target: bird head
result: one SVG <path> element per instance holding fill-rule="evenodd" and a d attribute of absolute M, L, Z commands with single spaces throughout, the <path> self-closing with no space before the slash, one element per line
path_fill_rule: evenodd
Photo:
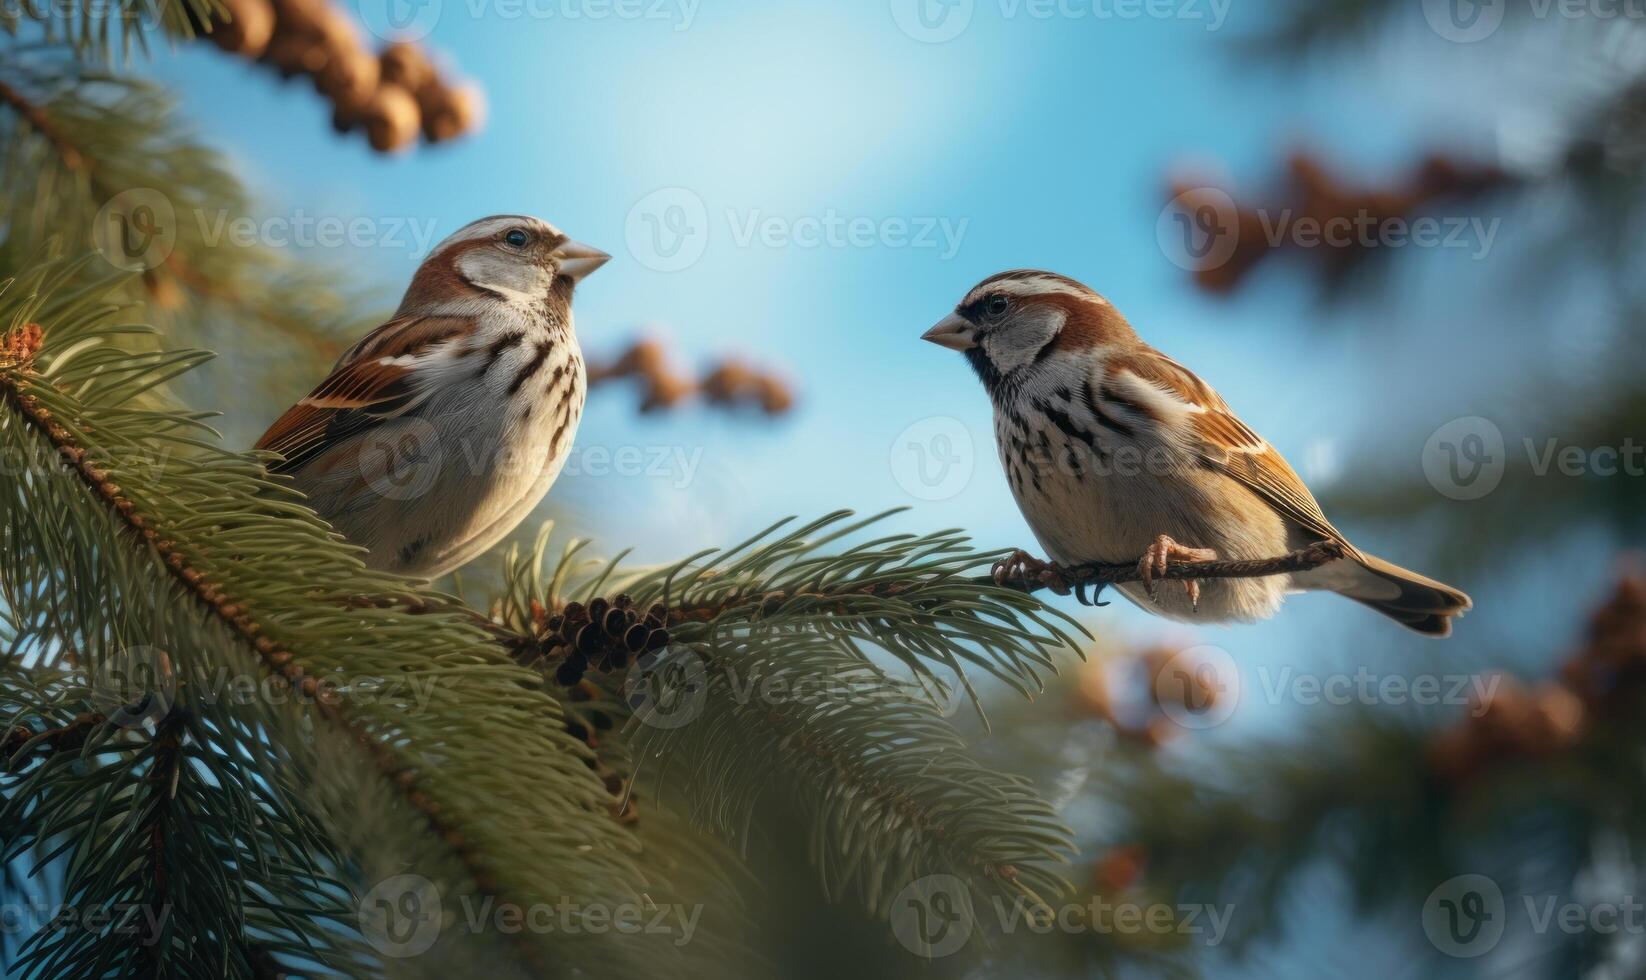
<path fill-rule="evenodd" d="M 1112 346 L 1136 338 L 1127 321 L 1101 295 L 1078 281 L 1053 273 L 1035 270 L 1013 270 L 988 277 L 970 290 L 952 313 L 921 335 L 924 340 L 965 353 L 986 383 L 1020 374 L 1056 351 Z"/>
<path fill-rule="evenodd" d="M 574 240 L 546 221 L 523 215 L 498 215 L 471 222 L 439 243 L 417 272 L 401 304 L 401 313 L 430 312 L 429 306 L 457 301 L 490 298 L 522 305 L 567 309 L 577 283 L 611 259 L 609 254 Z"/>

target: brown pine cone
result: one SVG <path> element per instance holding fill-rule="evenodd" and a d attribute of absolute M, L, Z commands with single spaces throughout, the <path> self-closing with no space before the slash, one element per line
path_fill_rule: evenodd
<path fill-rule="evenodd" d="M 762 409 L 769 415 L 779 415 L 788 411 L 793 407 L 794 397 L 789 387 L 780 380 L 770 377 L 763 377 L 758 380 L 759 397 Z"/>
<path fill-rule="evenodd" d="M 419 92 L 434 78 L 434 69 L 426 54 L 416 45 L 404 42 L 395 42 L 387 46 L 379 55 L 380 73 L 383 80 L 401 86 L 414 93 Z"/>
<path fill-rule="evenodd" d="M 416 90 L 421 111 L 424 136 L 429 142 L 436 143 L 452 139 L 477 127 L 482 113 L 482 102 L 478 90 L 471 86 L 450 86 L 433 79 Z"/>
<path fill-rule="evenodd" d="M 380 86 L 369 101 L 362 116 L 371 146 L 379 152 L 390 152 L 403 149 L 416 140 L 418 130 L 419 115 L 416 103 L 409 92 L 398 86 L 384 84 Z"/>
<path fill-rule="evenodd" d="M 658 376 L 650 379 L 639 410 L 644 413 L 670 408 L 692 395 L 694 387 L 690 382 L 670 376 Z"/>
<path fill-rule="evenodd" d="M 725 404 L 735 402 L 754 386 L 756 379 L 755 373 L 742 363 L 734 361 L 726 361 L 717 366 L 702 381 L 701 388 L 705 398 L 714 403 Z"/>
<path fill-rule="evenodd" d="M 275 12 L 270 0 L 221 0 L 225 11 L 213 19 L 209 39 L 219 48 L 227 52 L 254 59 L 260 57 L 268 46 L 274 33 L 275 23 Z"/>
<path fill-rule="evenodd" d="M 575 651 L 567 655 L 566 659 L 556 669 L 555 679 L 557 684 L 564 687 L 571 687 L 579 683 L 583 678 L 588 666 L 586 658 L 580 653 Z"/>
<path fill-rule="evenodd" d="M 289 34 L 277 31 L 263 52 L 263 60 L 273 64 L 284 79 L 300 75 L 312 75 L 325 65 L 326 54 L 313 35 Z"/>
<path fill-rule="evenodd" d="M 335 106 L 362 107 L 378 89 L 380 75 L 378 60 L 363 50 L 353 47 L 343 50 L 332 50 L 324 66 L 314 75 L 316 89 L 333 100 Z"/>
<path fill-rule="evenodd" d="M 306 37 L 311 39 L 322 34 L 322 24 L 331 8 L 326 0 L 271 0 L 275 22 L 274 37 Z"/>

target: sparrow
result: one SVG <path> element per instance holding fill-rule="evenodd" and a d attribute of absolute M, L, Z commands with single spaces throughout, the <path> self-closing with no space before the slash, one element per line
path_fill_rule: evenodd
<path fill-rule="evenodd" d="M 349 541 L 364 548 L 368 567 L 424 579 L 439 577 L 485 551 L 517 526 L 547 492 L 567 460 L 584 405 L 587 373 L 574 330 L 572 299 L 576 286 L 611 256 L 573 240 L 547 222 L 529 216 L 497 215 L 472 222 L 441 241 L 417 269 L 393 317 L 344 352 L 328 376 L 270 426 L 254 448 L 277 454 L 268 469 L 288 476 L 312 507 Z"/>
<path fill-rule="evenodd" d="M 1472 602 L 1463 592 L 1355 549 L 1329 521 L 1305 484 L 1278 451 L 1239 419 L 1221 397 L 1194 373 L 1144 342 L 1123 315 L 1100 294 L 1074 279 L 1041 270 L 1013 270 L 989 277 L 970 290 L 955 309 L 922 336 L 927 341 L 964 353 L 993 401 L 997 447 L 1014 499 L 1052 565 L 1019 552 L 996 568 L 997 581 L 1027 573 L 1067 592 L 1058 569 L 1088 563 L 1137 561 L 1141 580 L 1116 586 L 1134 604 L 1174 620 L 1199 623 L 1248 622 L 1270 617 L 1290 592 L 1324 590 L 1344 595 L 1422 634 L 1442 638 Z M 1276 557 L 1321 541 L 1336 542 L 1345 557 L 1306 571 L 1257 578 L 1184 580 L 1184 591 L 1155 589 L 1154 580 L 1172 563 Z"/>

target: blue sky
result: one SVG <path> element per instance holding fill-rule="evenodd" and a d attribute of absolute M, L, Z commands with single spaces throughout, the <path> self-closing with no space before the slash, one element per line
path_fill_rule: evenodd
<path fill-rule="evenodd" d="M 1409 165 L 1431 146 L 1493 151 L 1505 132 L 1469 114 L 1492 96 L 1452 43 L 1420 31 L 1400 42 L 1398 61 L 1368 45 L 1332 61 L 1288 63 L 1240 52 L 1241 39 L 1261 29 L 1270 8 L 1246 0 L 1217 10 L 1209 0 L 1149 6 L 1065 0 L 1076 16 L 1040 19 L 1015 0 L 975 0 L 963 32 L 935 44 L 900 28 L 904 0 L 839 4 L 711 0 L 610 5 L 602 0 L 426 0 L 416 12 L 424 43 L 487 93 L 485 129 L 456 143 L 387 159 L 329 131 L 327 110 L 308 88 L 202 48 L 155 61 L 205 138 L 232 154 L 270 214 L 408 219 L 442 236 L 482 214 L 528 211 L 616 256 L 578 294 L 578 326 L 586 351 L 607 353 L 642 328 L 670 340 L 685 363 L 735 352 L 786 371 L 800 391 L 798 411 L 775 423 L 698 410 L 638 419 L 626 394 L 599 394 L 579 434 L 580 449 L 634 447 L 669 459 L 663 476 L 569 473 L 543 508 L 612 550 L 634 544 L 642 558 L 661 560 L 729 541 L 783 515 L 914 505 L 904 528 L 967 527 L 987 548 L 1032 544 L 995 461 L 988 399 L 959 356 L 917 340 L 978 279 L 1005 268 L 1037 265 L 1077 277 L 1107 294 L 1154 344 L 1197 370 L 1315 483 L 1418 473 L 1425 436 L 1454 416 L 1496 412 L 1503 345 L 1478 343 L 1516 316 L 1490 304 L 1506 258 L 1481 261 L 1442 250 L 1397 265 L 1387 298 L 1348 314 L 1321 307 L 1303 278 L 1270 269 L 1230 301 L 1199 293 L 1156 241 L 1167 175 L 1186 168 L 1261 187 L 1294 146 L 1320 146 L 1348 174 L 1376 177 Z M 1241 663 L 1315 663 L 1339 657 L 1345 628 L 1382 646 L 1430 657 L 1433 650 L 1332 597 L 1306 596 L 1262 626 L 1186 631 L 1117 604 L 1089 617 L 1101 629 L 1221 644 Z M 317 249 L 315 254 L 397 294 L 421 256 L 406 247 Z M 909 478 L 924 452 L 958 466 L 937 493 Z M 231 406 L 228 428 L 254 436 L 278 406 Z M 810 229 L 856 221 L 869 237 L 809 244 Z M 687 252 L 661 256 L 657 229 L 690 230 Z M 1487 633 L 1525 625 L 1487 608 L 1473 617 Z M 1401 561 L 1415 542 L 1361 539 L 1360 544 Z M 1565 620 L 1540 619 L 1533 627 L 1564 640 Z M 382 0 L 364 0 L 366 21 L 381 24 Z M 1121 16 L 1161 8 L 1183 16 Z"/>
<path fill-rule="evenodd" d="M 1127 0 L 1063 0 L 1085 16 L 1037 19 L 1026 0 L 974 0 L 964 31 L 940 44 L 918 40 L 898 25 L 907 0 L 825 3 L 704 0 L 689 8 L 664 0 L 425 0 L 416 12 L 424 43 L 487 93 L 485 129 L 454 144 L 386 158 L 329 131 L 327 110 L 305 84 L 276 85 L 271 74 L 199 47 L 155 60 L 154 73 L 176 86 L 204 138 L 230 153 L 262 198 L 264 214 L 409 219 L 441 236 L 486 213 L 527 211 L 616 256 L 579 291 L 576 316 L 585 349 L 598 357 L 642 330 L 667 338 L 686 364 L 735 352 L 785 371 L 800 392 L 797 411 L 777 423 L 701 410 L 638 418 L 627 393 L 597 394 L 578 436 L 580 452 L 637 448 L 648 461 L 665 456 L 662 475 L 601 475 L 592 456 L 561 479 L 543 508 L 612 552 L 632 544 L 642 559 L 663 560 L 736 539 L 783 515 L 911 505 L 902 529 L 967 528 L 987 548 L 1033 544 L 996 464 L 988 399 L 959 356 L 917 340 L 978 279 L 1007 267 L 1042 266 L 1089 282 L 1126 312 L 1145 338 L 1198 371 L 1293 461 L 1317 489 L 1420 474 L 1424 439 L 1448 420 L 1467 415 L 1548 419 L 1546 406 L 1519 403 L 1508 380 L 1530 363 L 1575 363 L 1604 334 L 1604 310 L 1503 295 L 1523 264 L 1547 264 L 1533 244 L 1537 215 L 1510 215 L 1486 259 L 1445 249 L 1395 256 L 1385 290 L 1349 310 L 1321 305 L 1305 276 L 1275 264 L 1229 300 L 1200 294 L 1156 239 L 1169 173 L 1219 173 L 1239 187 L 1263 186 L 1295 146 L 1320 148 L 1343 173 L 1373 179 L 1403 170 L 1432 148 L 1511 157 L 1533 153 L 1560 88 L 1542 75 L 1504 75 L 1501 48 L 1463 48 L 1418 27 L 1300 63 L 1241 53 L 1241 41 L 1262 28 L 1271 5 L 1235 0 L 1211 31 L 1212 0 L 1177 0 L 1155 7 L 1199 16 L 1121 18 Z M 1121 603 L 1080 614 L 1095 630 L 1132 639 L 1215 644 L 1229 652 L 1251 691 L 1265 669 L 1470 671 L 1532 649 L 1558 654 L 1607 575 L 1610 542 L 1578 540 L 1546 557 L 1569 574 L 1505 574 L 1459 582 L 1480 604 L 1450 645 L 1430 645 L 1333 596 L 1299 597 L 1264 625 L 1195 629 L 1165 624 Z M 315 255 L 396 296 L 421 256 L 406 247 L 315 249 Z M 1240 713 L 1219 735 L 1282 733 L 1326 710 L 1295 705 Z M 1359 544 L 1399 562 L 1423 565 L 1420 532 L 1343 525 Z M 282 406 L 228 405 L 228 430 L 250 440 Z M 828 223 L 871 228 L 868 240 L 805 244 L 809 232 Z M 691 239 L 664 256 L 659 234 L 684 229 Z M 929 244 L 903 240 L 929 223 L 937 231 Z M 363 0 L 366 19 L 382 18 L 382 0 Z M 1363 925 L 1334 919 L 1348 943 Z"/>

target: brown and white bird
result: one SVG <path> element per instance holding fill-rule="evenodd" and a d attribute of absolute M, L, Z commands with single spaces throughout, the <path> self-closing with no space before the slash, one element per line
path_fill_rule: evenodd
<path fill-rule="evenodd" d="M 512 530 L 544 496 L 567 460 L 584 404 L 586 374 L 573 326 L 572 297 L 578 282 L 609 260 L 608 254 L 570 239 L 547 222 L 528 216 L 502 215 L 476 220 L 442 241 L 416 271 L 395 315 L 344 353 L 326 379 L 275 422 L 255 446 L 281 455 L 269 468 L 290 475 L 310 505 L 349 540 L 367 549 L 366 563 L 373 568 L 424 578 L 435 578 L 477 556 Z"/>
<path fill-rule="evenodd" d="M 993 400 L 998 450 L 1015 499 L 1043 549 L 1057 566 L 1129 561 L 1140 556 L 1141 581 L 1117 586 L 1129 600 L 1169 618 L 1189 622 L 1253 621 L 1271 616 L 1290 591 L 1327 590 L 1343 594 L 1425 635 L 1448 636 L 1452 619 L 1472 606 L 1465 593 L 1355 549 L 1331 524 L 1301 479 L 1274 448 L 1237 418 L 1221 397 L 1191 371 L 1149 346 L 1107 299 L 1073 279 L 1043 271 L 1017 270 L 993 275 L 971 290 L 952 313 L 925 333 L 923 339 L 965 353 Z M 1153 581 L 1170 563 L 1275 557 L 1323 540 L 1342 544 L 1346 557 L 1304 572 L 1258 578 L 1186 580 L 1184 590 L 1155 589 Z M 1020 553 L 1011 572 L 1032 566 L 1058 574 Z"/>

